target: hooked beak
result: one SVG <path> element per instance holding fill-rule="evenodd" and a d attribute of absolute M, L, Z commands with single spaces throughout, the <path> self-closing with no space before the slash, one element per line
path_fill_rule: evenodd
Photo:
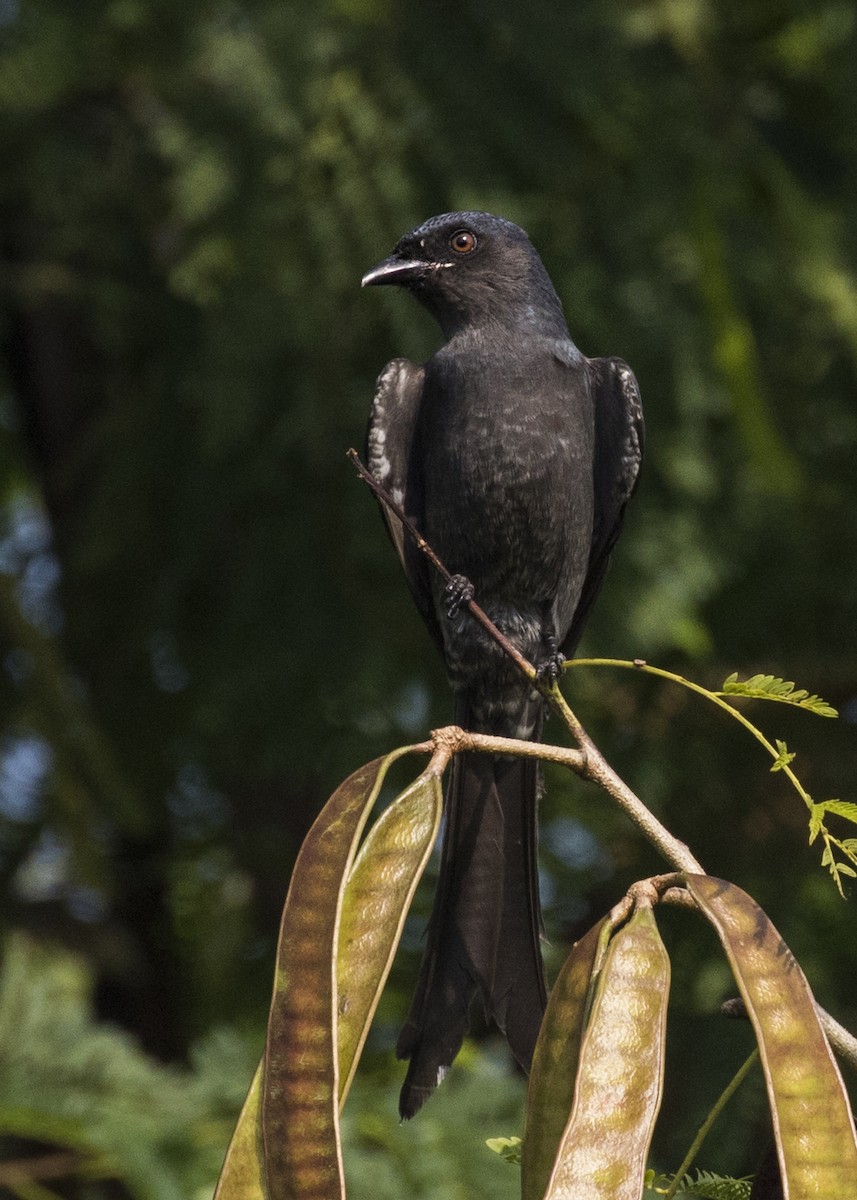
<path fill-rule="evenodd" d="M 405 259 L 393 254 L 366 273 L 361 280 L 361 287 L 374 285 L 397 284 L 405 283 L 420 276 L 426 269 L 427 264 L 418 260 Z"/>

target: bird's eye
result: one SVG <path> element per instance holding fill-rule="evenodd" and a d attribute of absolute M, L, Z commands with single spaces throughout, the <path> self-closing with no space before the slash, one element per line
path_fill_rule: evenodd
<path fill-rule="evenodd" d="M 450 246 L 457 254 L 470 254 L 476 247 L 476 237 L 468 230 L 462 229 L 453 234 L 450 240 Z"/>

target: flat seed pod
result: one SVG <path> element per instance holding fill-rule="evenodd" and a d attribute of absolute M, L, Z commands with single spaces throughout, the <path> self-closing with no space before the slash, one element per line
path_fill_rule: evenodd
<path fill-rule="evenodd" d="M 724 947 L 756 1033 L 770 1103 L 785 1200 L 839 1200 L 857 1196 L 857 1149 L 853 1121 L 843 1083 L 816 1011 L 815 1002 L 805 976 L 778 933 L 761 908 L 742 889 L 719 879 L 691 874 L 685 878 L 688 890 L 715 928 Z"/>
<path fill-rule="evenodd" d="M 611 939 L 597 982 L 594 999 L 581 1044 L 573 1104 L 543 1200 L 640 1200 L 649 1146 L 662 1093 L 666 1012 L 670 972 L 669 961 L 650 908 L 639 908 Z"/>
<path fill-rule="evenodd" d="M 339 928 L 337 966 L 337 1036 L 339 1059 L 338 1082 L 340 1108 L 356 1068 L 359 1055 L 397 947 L 410 902 L 437 835 L 442 805 L 441 783 L 435 775 L 422 775 L 384 811 L 365 839 L 343 890 Z M 272 1193 L 264 1191 L 261 1128 L 262 1063 L 260 1063 L 234 1132 L 214 1200 L 257 1200 Z"/>
<path fill-rule="evenodd" d="M 345 1196 L 338 1115 L 339 1103 L 336 992 L 336 951 L 345 880 L 354 860 L 359 837 L 390 764 L 409 750 L 405 747 L 356 771 L 336 790 L 309 831 L 297 858 L 281 922 L 274 987 L 264 1062 L 261 1114 L 267 1200 L 330 1200 Z"/>
<path fill-rule="evenodd" d="M 598 961 L 606 951 L 605 933 L 609 935 L 610 929 L 605 918 L 591 929 L 573 948 L 553 985 L 535 1049 L 529 1081 L 524 1132 L 521 1151 L 522 1200 L 542 1200 L 555 1162 L 557 1152 L 573 1101 L 579 1055 L 592 979 Z"/>
<path fill-rule="evenodd" d="M 442 789 L 437 775 L 422 775 L 381 814 L 364 841 L 345 887 L 338 939 L 337 982 L 339 1079 L 339 1100 L 341 1109 L 356 1068 L 365 1039 L 397 948 L 410 903 L 437 836 L 442 808 Z"/>
<path fill-rule="evenodd" d="M 237 1122 L 220 1175 L 213 1200 L 263 1200 L 265 1193 L 263 1178 L 263 1158 L 261 1140 L 260 1108 L 263 1065 L 260 1061 Z"/>

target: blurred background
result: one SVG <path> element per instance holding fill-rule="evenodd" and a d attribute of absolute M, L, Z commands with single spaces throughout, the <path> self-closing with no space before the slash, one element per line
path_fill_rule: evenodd
<path fill-rule="evenodd" d="M 435 212 L 484 208 L 522 223 L 543 255 L 583 352 L 625 357 L 640 380 L 649 434 L 644 479 L 581 653 L 652 660 L 716 688 L 731 671 L 782 675 L 835 704 L 839 721 L 757 704 L 753 718 L 798 753 L 794 765 L 813 797 L 857 800 L 857 400 L 857 127 L 855 6 L 838 0 L 581 0 L 573 5 L 389 0 L 0 0 L 0 924 L 0 1193 L 29 1198 L 208 1197 L 262 1042 L 279 914 L 297 846 L 329 792 L 357 765 L 450 719 L 450 695 L 372 501 L 344 456 L 361 442 L 375 375 L 391 356 L 427 357 L 439 339 L 429 319 L 401 292 L 360 293 L 359 278 L 406 231 Z M 808 841 L 802 801 L 739 726 L 687 692 L 624 672 L 579 669 L 566 676 L 569 699 L 617 769 L 714 873 L 740 883 L 766 908 L 803 965 L 822 1004 L 857 1028 L 855 898 L 841 900 Z M 408 931 L 347 1117 L 347 1159 L 353 1196 L 514 1197 L 518 1173 L 483 1147 L 485 1137 L 520 1133 L 522 1086 L 498 1040 L 467 1048 L 443 1089 L 413 1124 L 398 1126 L 394 1101 L 402 1071 L 390 1053 L 419 961 L 420 922 Z M 674 1171 L 703 1114 L 750 1049 L 749 1031 L 716 1015 L 734 987 L 711 934 L 686 913 L 667 912 L 662 923 L 675 963 L 667 1083 L 654 1165 Z M 551 969 L 631 881 L 659 869 L 658 859 L 594 789 L 552 774 L 543 806 L 543 882 Z M 737 1174 L 754 1170 L 768 1135 L 759 1080 L 741 1091 L 699 1165 Z"/>

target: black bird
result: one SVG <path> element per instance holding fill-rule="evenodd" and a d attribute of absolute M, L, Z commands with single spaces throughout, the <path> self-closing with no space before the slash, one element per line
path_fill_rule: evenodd
<path fill-rule="evenodd" d="M 367 437 L 368 465 L 375 479 L 390 492 L 458 580 L 448 589 L 393 516 L 383 512 L 417 606 L 444 658 L 455 695 L 455 721 L 468 730 L 524 739 L 540 738 L 544 702 L 461 603 L 471 594 L 522 654 L 538 667 L 572 654 L 600 587 L 641 467 L 643 424 L 638 387 L 631 369 L 619 358 L 584 358 L 571 339 L 559 300 L 539 256 L 522 229 L 504 219 L 477 211 L 436 216 L 401 239 L 391 256 L 363 276 L 362 285 L 403 285 L 437 319 L 446 340 L 423 367 L 401 358 L 390 362 L 378 378 Z M 537 766 L 533 759 L 505 759 L 476 753 L 456 756 L 446 798 L 440 877 L 416 993 L 396 1051 L 410 1062 L 400 1098 L 401 1116 L 411 1117 L 439 1083 L 460 1048 L 472 1010 L 494 1018 L 522 1066 L 529 1067 L 547 996 L 541 955 L 537 860 Z"/>

